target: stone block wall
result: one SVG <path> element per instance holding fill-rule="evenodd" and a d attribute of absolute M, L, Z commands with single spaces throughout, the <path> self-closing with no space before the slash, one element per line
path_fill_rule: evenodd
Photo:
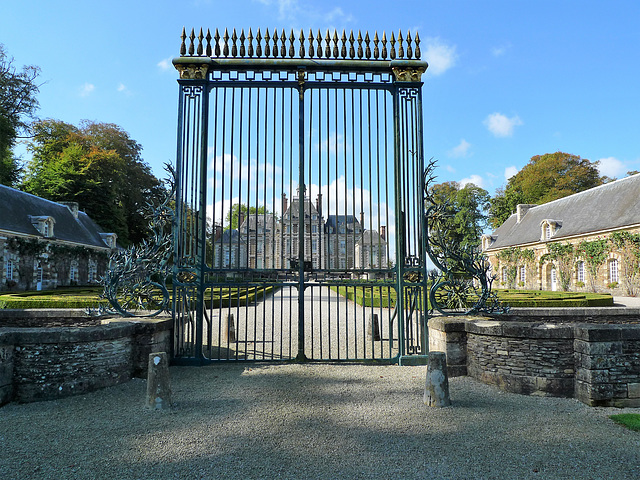
<path fill-rule="evenodd" d="M 149 353 L 156 351 L 170 351 L 172 320 L 167 317 L 134 321 L 113 320 L 104 325 L 84 327 L 20 328 L 0 328 L 0 405 L 13 401 L 25 402 L 54 399 L 88 392 L 125 382 L 136 376 L 145 378 Z"/>
<path fill-rule="evenodd" d="M 431 351 L 444 351 L 447 355 L 450 376 L 468 375 L 511 392 L 523 394 L 574 397 L 591 406 L 640 407 L 640 322 L 640 311 L 613 312 L 604 308 L 601 316 L 593 309 L 589 309 L 588 315 L 583 315 L 580 309 L 564 309 L 564 312 L 554 312 L 557 322 L 546 322 L 545 312 L 535 311 L 520 312 L 500 320 L 474 317 L 435 317 L 429 320 L 429 346 Z M 613 319 L 624 324 L 602 324 L 602 318 Z M 601 323 L 586 323 L 589 318 L 598 319 Z"/>

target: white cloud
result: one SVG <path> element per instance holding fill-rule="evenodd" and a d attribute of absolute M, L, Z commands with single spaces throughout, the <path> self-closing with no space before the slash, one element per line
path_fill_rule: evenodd
<path fill-rule="evenodd" d="M 162 60 L 157 63 L 157 66 L 162 70 L 167 71 L 165 70 L 170 70 L 172 67 L 172 57 L 168 57 L 168 58 Z"/>
<path fill-rule="evenodd" d="M 506 44 L 504 45 L 498 46 L 491 48 L 491 52 L 493 56 L 498 57 L 502 56 L 511 48 L 511 44 Z"/>
<path fill-rule="evenodd" d="M 507 181 L 512 177 L 518 173 L 518 169 L 514 166 L 510 166 L 506 168 L 505 167 L 504 176 L 506 181 Z"/>
<path fill-rule="evenodd" d="M 429 66 L 428 72 L 435 76 L 441 75 L 451 68 L 455 65 L 458 57 L 455 45 L 448 45 L 444 43 L 437 37 L 435 38 L 428 38 L 425 42 L 426 46 L 423 50 L 422 58 L 428 62 Z"/>
<path fill-rule="evenodd" d="M 456 158 L 465 157 L 468 155 L 471 144 L 465 140 L 461 139 L 460 143 L 452 149 L 448 151 L 448 156 Z"/>
<path fill-rule="evenodd" d="M 80 88 L 79 95 L 82 97 L 86 97 L 90 95 L 95 89 L 94 85 L 90 83 L 86 83 Z"/>
<path fill-rule="evenodd" d="M 513 135 L 514 128 L 523 124 L 521 120 L 517 115 L 510 118 L 500 113 L 496 112 L 487 116 L 483 123 L 494 136 L 499 137 L 508 137 Z"/>
<path fill-rule="evenodd" d="M 475 174 L 472 174 L 471 176 L 467 178 L 463 178 L 463 179 L 459 181 L 460 188 L 464 188 L 464 186 L 470 183 L 471 183 L 481 188 L 486 188 L 485 184 L 485 180 L 480 176 Z"/>
<path fill-rule="evenodd" d="M 605 175 L 612 178 L 621 176 L 625 174 L 627 170 L 627 168 L 624 163 L 614 157 L 606 157 L 608 158 L 603 158 L 598 161 L 597 169 L 601 175 Z"/>
<path fill-rule="evenodd" d="M 120 83 L 117 88 L 117 91 L 126 95 L 131 95 L 131 91 L 122 83 Z"/>

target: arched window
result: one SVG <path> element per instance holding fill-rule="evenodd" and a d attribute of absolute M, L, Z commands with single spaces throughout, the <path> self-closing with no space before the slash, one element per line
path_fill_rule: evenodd
<path fill-rule="evenodd" d="M 70 267 L 69 276 L 70 282 L 78 282 L 78 266 L 77 261 L 72 261 Z"/>
<path fill-rule="evenodd" d="M 609 263 L 609 280 L 611 283 L 615 282 L 619 282 L 618 260 L 616 259 L 612 259 Z"/>

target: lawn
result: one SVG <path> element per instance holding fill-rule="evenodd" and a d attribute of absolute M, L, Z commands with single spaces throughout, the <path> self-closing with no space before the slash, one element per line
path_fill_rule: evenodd
<path fill-rule="evenodd" d="M 611 415 L 610 417 L 613 421 L 626 427 L 631 430 L 636 431 L 640 431 L 640 414 L 634 414 L 628 413 L 630 414 L 621 414 Z"/>
<path fill-rule="evenodd" d="M 96 308 L 99 304 L 108 305 L 107 301 L 100 298 L 102 287 L 66 287 L 53 290 L 18 292 L 0 294 L 0 308 L 12 309 L 57 308 L 65 309 L 70 308 Z M 208 308 L 245 305 L 273 291 L 275 287 L 271 286 L 266 288 L 260 287 L 238 288 L 221 288 L 207 289 L 205 293 L 205 301 Z"/>

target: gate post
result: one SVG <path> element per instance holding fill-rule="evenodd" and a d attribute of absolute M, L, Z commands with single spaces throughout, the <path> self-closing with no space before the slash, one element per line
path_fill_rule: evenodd
<path fill-rule="evenodd" d="M 399 363 L 402 364 L 402 358 L 409 353 L 425 354 L 428 344 L 426 336 L 426 298 L 427 276 L 426 251 L 423 224 L 422 206 L 424 181 L 422 173 L 424 167 L 423 140 L 421 76 L 426 70 L 426 65 L 419 65 L 403 60 L 391 60 L 394 85 L 394 128 L 396 235 L 397 310 L 399 343 Z M 423 293 L 418 298 L 406 299 L 408 290 L 413 295 L 414 290 L 406 287 L 420 287 Z M 413 318 L 415 314 L 418 332 L 418 345 L 413 345 Z M 407 309 L 407 299 L 411 303 Z"/>
<path fill-rule="evenodd" d="M 208 57 L 182 56 L 173 60 L 174 67 L 180 72 L 179 84 L 180 90 L 178 117 L 178 129 L 176 167 L 176 208 L 177 218 L 173 234 L 173 248 L 174 254 L 173 277 L 174 352 L 189 352 L 198 364 L 203 362 L 204 271 L 206 264 L 206 195 L 207 147 L 209 104 L 208 78 L 212 60 Z M 195 287 L 196 293 L 195 306 L 189 299 L 189 294 Z M 195 331 L 188 331 L 191 320 L 195 315 Z M 185 344 L 185 336 L 190 339 L 190 345 Z M 195 54 L 190 50 L 189 55 Z"/>

